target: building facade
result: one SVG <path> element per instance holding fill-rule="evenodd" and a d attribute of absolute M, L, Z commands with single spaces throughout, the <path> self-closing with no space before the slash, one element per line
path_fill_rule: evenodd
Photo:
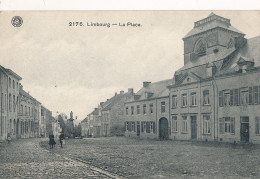
<path fill-rule="evenodd" d="M 124 135 L 124 104 L 127 100 L 133 96 L 133 89 L 129 88 L 127 93 L 125 93 L 122 89 L 119 94 L 116 93 L 113 97 L 107 100 L 106 102 L 102 103 L 102 107 L 101 114 L 102 115 L 101 122 L 101 136 L 117 136 Z"/>
<path fill-rule="evenodd" d="M 194 23 L 194 28 L 183 38 L 184 42 L 184 66 L 174 73 L 174 84 L 169 87 L 170 91 L 171 121 L 171 134 L 170 138 L 180 140 L 188 140 L 192 139 L 199 140 L 212 140 L 231 142 L 247 142 L 260 143 L 259 132 L 259 98 L 260 71 L 259 65 L 260 57 L 260 37 L 249 39 L 244 38 L 245 34 L 231 26 L 230 20 L 212 13 L 206 18 Z"/>
<path fill-rule="evenodd" d="M 5 140 L 7 137 L 7 132 L 8 134 L 7 127 L 8 111 L 7 106 L 8 106 L 7 102 L 8 90 L 8 76 L 4 68 L 3 69 L 1 65 L 0 68 L 0 90 L 1 104 L 0 126 L 0 136 L 1 136 L 0 140 Z"/>
<path fill-rule="evenodd" d="M 169 91 L 167 87 L 172 84 L 172 79 L 169 80 L 166 80 L 153 83 L 149 82 L 143 82 L 143 88 L 133 95 L 129 100 L 125 102 L 125 112 L 124 110 L 125 118 L 125 136 L 130 137 L 153 138 L 169 139 L 169 123 L 168 125 L 169 118 Z"/>

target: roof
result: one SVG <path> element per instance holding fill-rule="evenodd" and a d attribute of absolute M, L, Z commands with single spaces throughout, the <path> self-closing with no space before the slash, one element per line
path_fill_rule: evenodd
<path fill-rule="evenodd" d="M 209 30 L 211 30 L 215 28 L 221 28 L 235 32 L 240 34 L 245 35 L 245 34 L 238 30 L 230 24 L 230 19 L 225 18 L 217 15 L 213 13 L 212 13 L 207 17 L 194 23 L 195 24 L 193 29 L 186 34 L 183 38 L 184 39 L 200 33 L 205 32 Z"/>
<path fill-rule="evenodd" d="M 14 77 L 19 80 L 22 80 L 22 78 L 17 74 L 10 69 L 8 69 L 0 65 L 0 66 L 8 75 L 12 75 Z"/>
<path fill-rule="evenodd" d="M 186 70 L 190 68 L 192 68 L 206 64 L 221 60 L 225 58 L 231 54 L 236 50 L 235 48 L 231 48 L 229 49 L 221 50 L 217 53 L 214 53 L 206 55 L 199 57 L 195 60 L 190 61 L 177 71 L 177 72 L 180 71 Z"/>
<path fill-rule="evenodd" d="M 31 98 L 30 99 L 37 102 L 41 104 L 39 101 L 38 101 L 28 93 L 24 91 L 24 90 L 20 88 L 19 90 L 19 94 L 27 97 L 27 98 Z"/>
<path fill-rule="evenodd" d="M 126 98 L 131 96 L 131 94 L 129 93 L 125 93 L 123 94 L 118 94 L 114 96 L 105 102 L 102 107 L 103 107 L 102 111 L 107 111 L 111 109 L 114 105 L 118 104 L 118 102 L 122 101 L 120 100 L 126 99 Z"/>
<path fill-rule="evenodd" d="M 251 64 L 252 64 L 252 68 L 259 67 L 260 67 L 260 36 L 259 36 L 252 38 L 248 39 L 246 44 L 243 47 L 239 49 L 232 59 L 231 59 L 224 64 L 221 71 L 219 71 L 217 75 L 222 75 L 224 74 L 238 72 L 239 68 L 239 63 L 247 62 Z"/>
<path fill-rule="evenodd" d="M 132 98 L 126 102 L 131 102 L 136 101 L 149 99 L 153 98 L 157 98 L 169 96 L 169 90 L 166 86 L 173 85 L 174 82 L 173 79 L 168 79 L 166 80 L 160 81 L 152 83 L 151 83 L 146 87 L 141 88 L 135 95 L 139 95 L 140 97 L 140 98 L 136 100 L 133 98 Z M 146 93 L 150 93 L 151 94 L 148 99 Z"/>

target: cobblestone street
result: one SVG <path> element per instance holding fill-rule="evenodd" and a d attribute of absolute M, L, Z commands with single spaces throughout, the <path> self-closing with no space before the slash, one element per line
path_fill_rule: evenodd
<path fill-rule="evenodd" d="M 0 144 L 0 179 L 15 178 L 64 178 L 111 178 L 107 172 L 108 175 L 103 174 L 84 163 L 78 161 L 72 160 L 69 158 L 58 155 L 51 151 L 50 152 L 44 149 L 39 146 L 39 142 L 42 140 L 46 141 L 48 139 L 22 139 L 13 141 L 9 144 Z"/>
<path fill-rule="evenodd" d="M 109 137 L 105 138 L 94 138 L 66 140 L 64 148 L 57 146 L 53 151 L 72 158 L 76 158 L 94 166 L 126 178 L 260 178 L 260 150 L 258 145 L 238 144 L 236 145 L 223 143 L 180 141 L 173 141 L 143 140 L 120 137 Z M 42 146 L 48 148 L 47 141 L 42 143 Z"/>

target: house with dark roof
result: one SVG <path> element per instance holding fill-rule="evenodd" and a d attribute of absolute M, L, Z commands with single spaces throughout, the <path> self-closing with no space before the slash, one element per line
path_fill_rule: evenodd
<path fill-rule="evenodd" d="M 184 42 L 184 66 L 174 73 L 173 84 L 168 86 L 170 93 L 170 120 L 165 125 L 165 129 L 168 125 L 170 129 L 170 138 L 180 140 L 212 140 L 231 142 L 245 142 L 260 143 L 260 112 L 259 108 L 260 100 L 260 70 L 259 66 L 260 60 L 260 37 L 246 39 L 244 34 L 232 26 L 229 19 L 211 13 L 209 16 L 194 23 L 194 28 L 183 38 Z"/>
<path fill-rule="evenodd" d="M 114 96 L 103 103 L 101 113 L 102 111 L 101 130 L 101 135 L 104 136 L 113 136 L 124 135 L 124 104 L 128 99 L 132 97 L 134 92 L 132 88 L 129 88 L 127 93 L 124 93 L 124 91 L 120 91 L 119 95 L 116 92 L 115 96 Z"/>
<path fill-rule="evenodd" d="M 124 110 L 125 118 L 125 136 L 130 137 L 153 138 L 169 139 L 169 129 L 166 123 L 168 124 L 169 116 L 169 91 L 167 87 L 168 86 L 173 84 L 173 79 L 168 79 L 170 80 L 165 80 L 152 83 L 150 82 L 143 82 L 143 87 L 128 100 L 125 103 L 125 112 Z"/>

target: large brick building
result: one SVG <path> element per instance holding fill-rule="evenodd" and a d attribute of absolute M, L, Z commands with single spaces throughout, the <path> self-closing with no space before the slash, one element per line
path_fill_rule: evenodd
<path fill-rule="evenodd" d="M 149 103 L 149 89 L 147 95 L 147 99 L 143 99 L 142 103 L 138 104 L 133 101 L 125 104 L 126 108 L 126 136 L 136 136 L 147 137 L 147 134 L 143 135 L 139 131 L 140 119 L 144 121 L 153 121 L 155 126 L 154 138 L 168 138 L 180 140 L 214 140 L 232 142 L 236 142 L 243 141 L 247 142 L 260 143 L 260 129 L 259 127 L 260 113 L 259 109 L 260 91 L 260 37 L 246 39 L 244 34 L 232 26 L 229 19 L 211 13 L 209 16 L 194 23 L 194 28 L 183 38 L 184 42 L 184 66 L 175 72 L 171 85 L 168 85 L 168 95 L 166 91 L 164 96 L 169 96 L 169 103 L 166 103 L 166 109 L 169 109 L 168 116 L 163 119 L 152 115 L 145 117 L 136 115 L 135 111 L 141 108 L 145 103 L 145 108 Z M 155 96 L 154 100 L 161 99 Z M 162 131 L 167 129 L 167 133 Z M 145 86 L 142 90 L 145 90 Z"/>

